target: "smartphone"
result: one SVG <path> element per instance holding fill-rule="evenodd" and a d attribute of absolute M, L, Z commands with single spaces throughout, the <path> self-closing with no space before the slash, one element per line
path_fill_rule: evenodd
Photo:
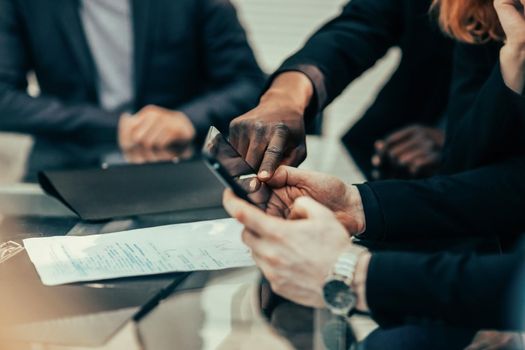
<path fill-rule="evenodd" d="M 202 153 L 205 162 L 210 169 L 225 186 L 229 188 L 239 197 L 264 210 L 266 210 L 269 201 L 272 195 L 271 189 L 264 183 L 258 180 L 257 173 L 242 157 L 237 151 L 220 132 L 213 125 L 209 130 L 203 146 Z"/>

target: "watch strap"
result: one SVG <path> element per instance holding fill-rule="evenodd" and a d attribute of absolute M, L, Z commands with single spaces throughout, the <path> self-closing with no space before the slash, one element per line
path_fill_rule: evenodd
<path fill-rule="evenodd" d="M 340 276 L 344 278 L 346 283 L 350 286 L 353 280 L 355 271 L 359 258 L 360 254 L 356 254 L 355 252 L 350 251 L 346 251 L 340 255 L 336 263 L 333 268 L 332 273 L 333 275 Z"/>

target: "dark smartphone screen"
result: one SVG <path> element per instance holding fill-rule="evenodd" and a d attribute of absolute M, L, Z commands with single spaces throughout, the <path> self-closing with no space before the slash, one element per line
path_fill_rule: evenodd
<path fill-rule="evenodd" d="M 249 165 L 227 140 L 216 128 L 212 126 L 209 131 L 204 144 L 202 152 L 205 160 L 210 168 L 225 185 L 232 189 L 235 194 L 264 210 L 267 208 L 268 202 L 272 194 L 271 189 L 264 183 L 258 180 L 256 171 Z"/>

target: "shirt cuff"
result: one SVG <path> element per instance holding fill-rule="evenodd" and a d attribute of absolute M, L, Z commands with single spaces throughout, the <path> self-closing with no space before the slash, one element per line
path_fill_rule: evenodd
<path fill-rule="evenodd" d="M 381 240 L 385 239 L 385 229 L 383 213 L 378 199 L 371 187 L 367 184 L 361 184 L 356 186 L 360 193 L 364 211 L 366 222 L 366 231 L 356 237 L 365 240 Z"/>

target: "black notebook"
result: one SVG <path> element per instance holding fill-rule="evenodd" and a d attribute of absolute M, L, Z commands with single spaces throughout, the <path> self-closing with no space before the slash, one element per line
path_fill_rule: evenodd
<path fill-rule="evenodd" d="M 181 211 L 197 211 L 201 209 L 218 208 L 222 206 L 222 195 L 224 187 L 208 168 L 202 160 L 196 159 L 179 163 L 168 162 L 137 165 L 122 165 L 105 168 L 57 171 L 46 171 L 39 173 L 39 183 L 46 193 L 56 198 L 78 215 L 81 219 L 91 221 L 155 214 L 171 213 Z"/>

